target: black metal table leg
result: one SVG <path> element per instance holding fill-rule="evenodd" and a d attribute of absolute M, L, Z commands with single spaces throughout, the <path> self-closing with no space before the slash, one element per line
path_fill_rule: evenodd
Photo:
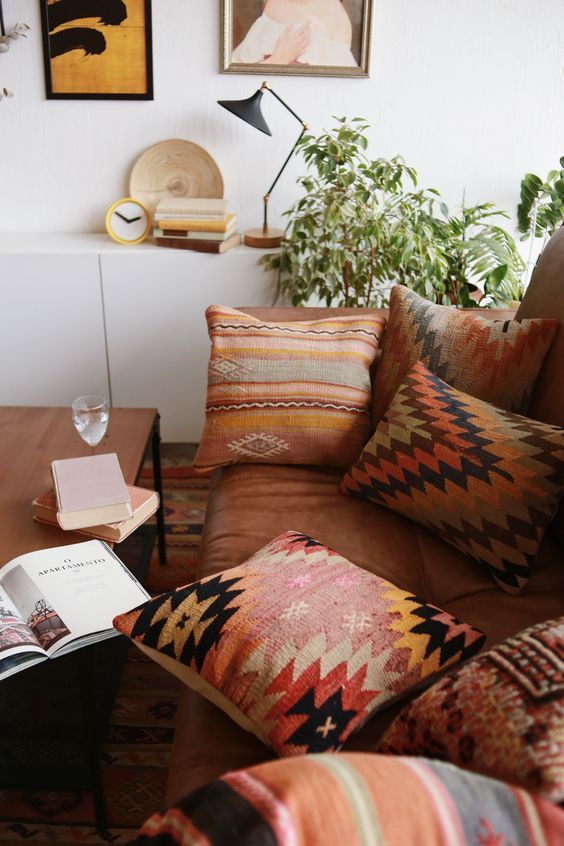
<path fill-rule="evenodd" d="M 159 495 L 159 506 L 156 514 L 159 561 L 159 565 L 166 565 L 166 547 L 163 494 L 160 455 L 160 415 L 156 414 L 152 436 L 152 454 L 154 483 L 155 489 Z"/>
<path fill-rule="evenodd" d="M 107 819 L 105 798 L 101 770 L 100 750 L 103 739 L 100 735 L 97 716 L 97 702 L 94 678 L 93 660 L 91 647 L 86 647 L 81 650 L 79 658 L 80 685 L 85 726 L 85 735 L 86 753 L 90 770 L 94 809 L 94 816 L 97 830 L 101 832 L 107 830 Z"/>

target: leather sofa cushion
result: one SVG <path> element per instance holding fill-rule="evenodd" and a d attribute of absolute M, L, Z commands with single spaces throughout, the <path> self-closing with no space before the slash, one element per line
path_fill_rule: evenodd
<path fill-rule="evenodd" d="M 564 604 L 564 569 L 556 540 L 546 534 L 530 582 L 521 597 L 502 593 L 488 574 L 426 529 L 385 508 L 339 494 L 338 485 L 343 472 L 333 469 L 295 466 L 237 465 L 223 469 L 214 476 L 201 550 L 202 567 L 200 578 L 239 564 L 282 532 L 291 529 L 304 532 L 341 553 L 354 563 L 407 589 L 485 632 L 490 646 L 532 624 L 561 615 Z M 168 804 L 229 769 L 246 766 L 272 757 L 272 753 L 212 705 L 186 688 L 182 692 L 167 792 Z M 402 705 L 392 707 L 368 722 L 343 748 L 350 750 L 372 751 L 382 733 Z"/>
<path fill-rule="evenodd" d="M 354 563 L 449 611 L 473 599 L 475 611 L 460 618 L 486 632 L 491 642 L 497 642 L 527 626 L 558 614 L 564 600 L 564 569 L 556 542 L 548 535 L 542 544 L 532 577 L 521 599 L 504 594 L 490 577 L 465 556 L 436 537 L 433 533 L 384 507 L 345 496 L 337 490 L 343 472 L 327 468 L 251 465 L 237 465 L 224 469 L 214 477 L 201 550 L 202 568 L 198 576 L 204 577 L 241 563 L 276 536 L 290 529 L 305 533 L 332 548 Z M 504 620 L 492 620 L 480 610 L 492 597 Z"/>

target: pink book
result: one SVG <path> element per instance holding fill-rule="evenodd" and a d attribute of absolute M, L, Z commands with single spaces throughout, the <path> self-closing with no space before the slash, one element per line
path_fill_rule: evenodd
<path fill-rule="evenodd" d="M 132 516 L 132 508 L 130 498 L 116 454 L 111 453 L 52 461 L 51 468 L 58 509 L 57 518 L 59 525 L 66 530 L 79 529 L 101 524 L 118 522 Z"/>

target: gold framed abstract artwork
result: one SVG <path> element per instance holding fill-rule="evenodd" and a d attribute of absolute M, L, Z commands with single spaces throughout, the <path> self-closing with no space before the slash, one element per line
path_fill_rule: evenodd
<path fill-rule="evenodd" d="M 221 71 L 229 73 L 287 74 L 331 76 L 368 77 L 369 67 L 372 11 L 372 0 L 222 0 L 221 41 Z"/>
<path fill-rule="evenodd" d="M 47 99 L 132 99 L 153 100 L 151 0 L 40 0 L 44 51 L 46 93 Z"/>

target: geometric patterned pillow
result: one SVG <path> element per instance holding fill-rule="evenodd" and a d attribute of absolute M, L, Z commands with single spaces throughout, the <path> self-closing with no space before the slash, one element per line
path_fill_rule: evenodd
<path fill-rule="evenodd" d="M 267 322 L 226 306 L 211 306 L 205 311 L 211 341 L 205 423 L 194 465 L 199 471 L 234 463 L 304 464 L 331 465 L 346 468 L 357 457 L 370 434 L 371 366 L 385 327 L 385 319 L 368 314 L 309 321 Z"/>
<path fill-rule="evenodd" d="M 564 810 L 522 789 L 433 760 L 388 757 L 383 755 L 342 753 L 273 761 L 226 774 L 185 797 L 163 813 L 156 813 L 147 820 L 130 846 L 267 846 L 336 846 L 503 846 L 560 846 L 564 841 Z"/>
<path fill-rule="evenodd" d="M 564 617 L 533 626 L 497 645 L 440 680 L 420 697 L 407 705 L 385 733 L 378 751 L 392 754 L 432 756 L 483 774 L 522 786 L 556 803 L 564 803 Z"/>
<path fill-rule="evenodd" d="M 114 620 L 114 626 L 165 668 L 225 711 L 236 722 L 275 750 L 280 757 L 335 750 L 371 716 L 386 707 L 388 703 L 430 683 L 441 671 L 477 653 L 485 641 L 483 633 L 394 585 L 354 565 L 330 549 L 299 532 L 286 532 L 239 566 L 163 594 Z"/>
<path fill-rule="evenodd" d="M 401 382 L 417 361 L 421 360 L 429 370 L 453 387 L 507 410 L 525 415 L 538 373 L 558 327 L 558 321 L 551 319 L 530 319 L 521 321 L 494 321 L 479 316 L 478 311 L 463 312 L 455 308 L 433 304 L 402 285 L 395 285 L 391 291 L 388 321 L 382 344 L 382 356 L 376 375 L 374 391 L 374 411 L 377 420 L 382 417 Z"/>
<path fill-rule="evenodd" d="M 445 541 L 482 564 L 507 593 L 520 593 L 526 584 L 546 528 L 556 512 L 564 490 L 564 428 L 546 424 L 502 410 L 452 388 L 418 362 L 404 380 L 360 457 L 341 481 L 341 491 L 385 506 L 433 530 Z"/>

